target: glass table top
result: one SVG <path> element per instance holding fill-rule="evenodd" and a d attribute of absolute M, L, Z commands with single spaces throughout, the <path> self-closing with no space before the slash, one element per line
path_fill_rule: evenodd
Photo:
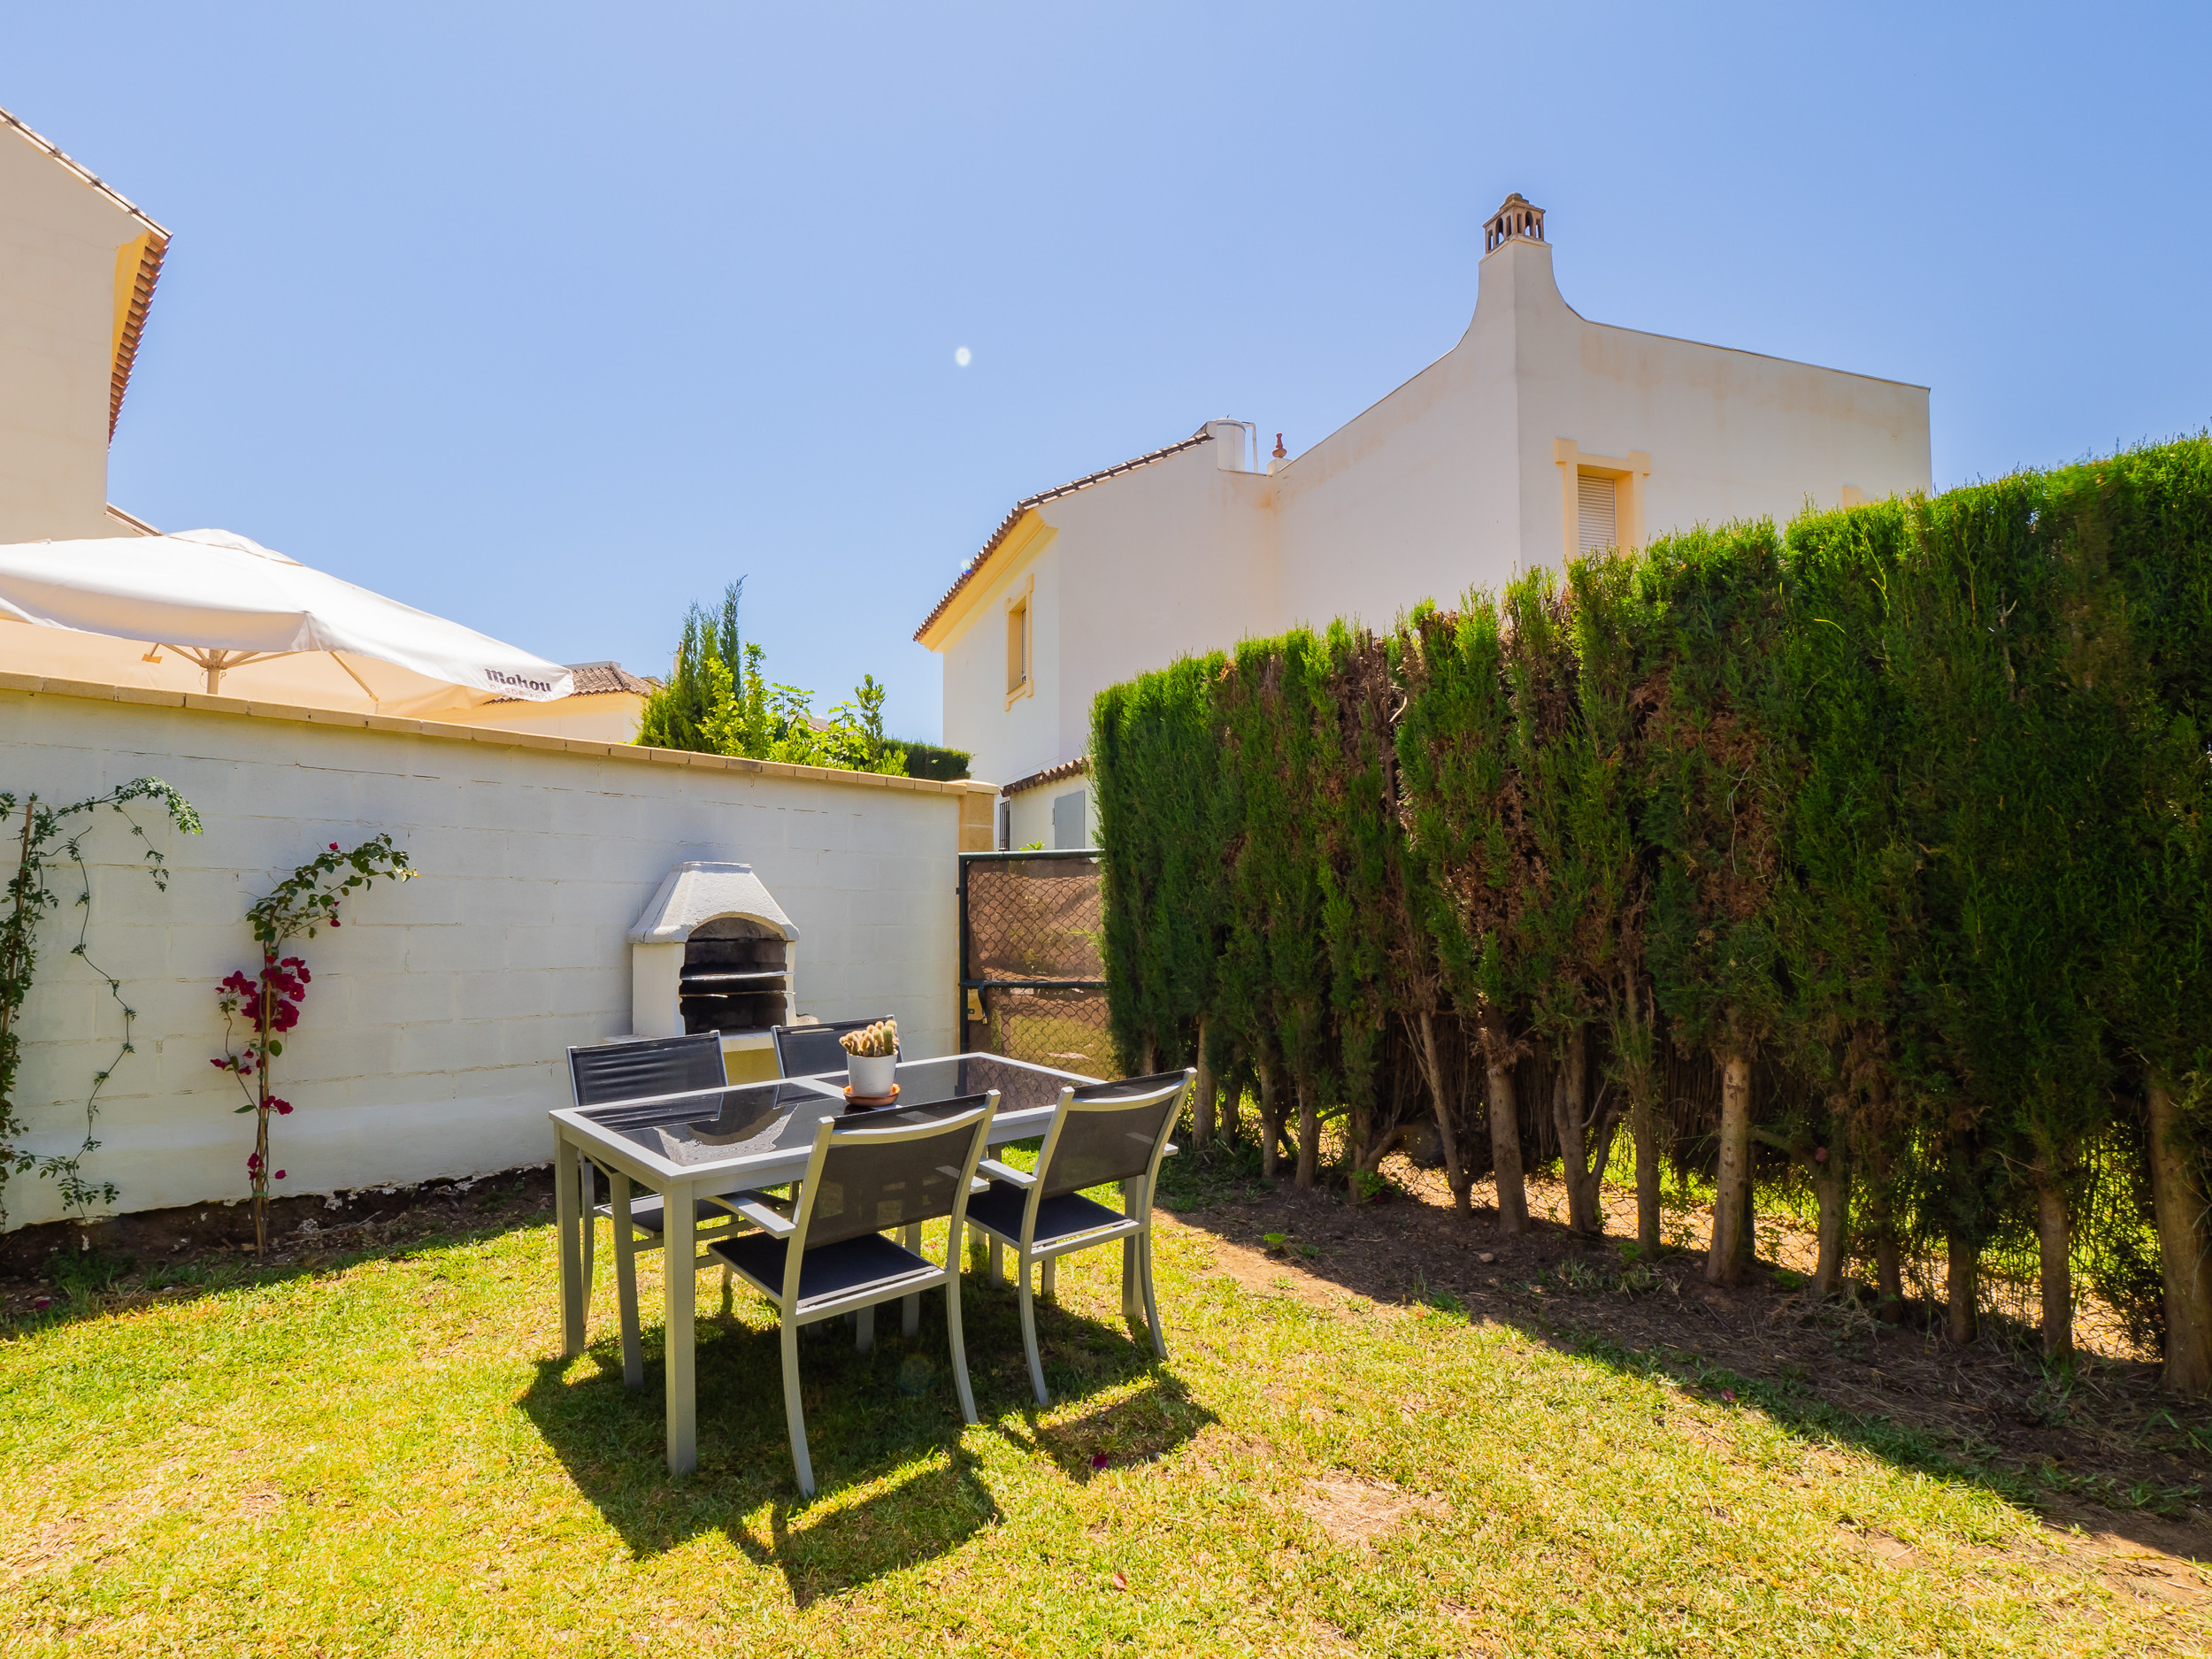
<path fill-rule="evenodd" d="M 575 1116 L 672 1164 L 693 1168 L 782 1156 L 803 1156 L 812 1142 L 819 1118 L 827 1117 L 890 1125 L 922 1121 L 934 1105 L 999 1088 L 1001 1116 L 1054 1105 L 1063 1085 L 1090 1083 L 1091 1078 L 1013 1063 L 988 1055 L 964 1055 L 902 1063 L 895 1071 L 901 1098 L 891 1107 L 852 1108 L 844 1101 L 845 1073 L 780 1080 L 581 1109 Z"/>

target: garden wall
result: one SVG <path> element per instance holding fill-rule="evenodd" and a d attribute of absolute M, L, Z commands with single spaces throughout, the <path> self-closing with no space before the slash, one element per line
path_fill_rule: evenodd
<path fill-rule="evenodd" d="M 80 1142 L 94 1074 L 111 1064 L 84 1175 L 117 1185 L 119 1211 L 245 1197 L 253 1128 L 234 1080 L 210 1063 L 226 1046 L 215 987 L 227 972 L 254 965 L 246 908 L 316 850 L 388 832 L 420 878 L 350 896 L 339 930 L 299 943 L 315 979 L 276 1073 L 296 1111 L 271 1127 L 279 1196 L 464 1175 L 541 1161 L 549 1143 L 545 1112 L 567 1100 L 563 1049 L 630 1030 L 629 928 L 672 864 L 690 859 L 740 860 L 755 867 L 799 929 L 796 996 L 803 1014 L 897 1016 L 910 1053 L 953 1048 L 956 852 L 989 845 L 993 785 L 872 776 L 596 742 L 0 674 L 0 790 L 65 803 L 150 774 L 175 786 L 203 817 L 202 834 L 176 834 L 150 803 L 133 811 L 172 872 L 165 894 L 144 873 L 142 843 L 111 813 L 96 814 L 83 841 L 92 891 L 85 960 L 75 957 L 80 883 L 65 864 L 49 883 L 62 902 L 42 928 L 39 975 L 20 1017 L 25 1054 L 15 1100 L 27 1152 L 63 1155 Z M 9 1227 L 58 1218 L 53 1184 L 19 1173 L 5 1192 Z M 136 1018 L 133 1053 L 114 1064 L 124 1027 L 120 1006 L 88 961 L 114 976 Z"/>

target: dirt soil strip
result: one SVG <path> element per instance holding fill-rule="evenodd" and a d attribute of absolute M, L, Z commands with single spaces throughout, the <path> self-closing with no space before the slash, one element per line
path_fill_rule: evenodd
<path fill-rule="evenodd" d="M 1999 1330 L 1971 1348 L 1951 1347 L 1932 1326 L 1936 1310 L 1916 1306 L 1902 1326 L 1874 1320 L 1862 1301 L 1817 1305 L 1793 1286 L 1791 1264 L 1812 1265 L 1810 1236 L 1763 1217 L 1758 1228 L 1768 1256 L 1742 1286 L 1722 1290 L 1702 1283 L 1703 1249 L 1672 1250 L 1640 1277 L 1624 1264 L 1620 1245 L 1635 1233 L 1632 1195 L 1609 1202 L 1607 1237 L 1580 1238 L 1565 1229 L 1565 1189 L 1558 1181 L 1530 1180 L 1534 1231 L 1516 1239 L 1498 1233 L 1491 1192 L 1478 1185 L 1472 1217 L 1454 1215 L 1442 1179 L 1395 1158 L 1384 1165 L 1397 1190 L 1379 1202 L 1354 1205 L 1339 1194 L 1241 1182 L 1173 1212 L 1172 1222 L 1213 1241 L 1215 1267 L 1255 1294 L 1289 1296 L 1323 1314 L 1348 1317 L 1348 1295 L 1381 1307 L 1455 1300 L 1472 1319 L 1508 1325 L 1563 1347 L 1606 1342 L 1651 1358 L 1693 1386 L 1716 1371 L 1769 1384 L 1806 1409 L 1822 1407 L 1950 1440 L 1955 1464 L 2062 1474 L 2070 1488 L 2039 1499 L 2049 1548 L 2092 1565 L 2128 1591 L 2212 1612 L 2212 1402 L 2176 1396 L 2158 1386 L 2156 1366 L 2102 1332 L 2069 1387 L 2047 1378 L 2018 1333 Z M 1333 1537 L 1386 1529 L 1407 1511 L 1374 1494 L 1314 1492 L 1306 1507 Z M 1909 1548 L 1883 1535 L 1852 1535 L 1856 1547 L 1895 1552 Z"/>

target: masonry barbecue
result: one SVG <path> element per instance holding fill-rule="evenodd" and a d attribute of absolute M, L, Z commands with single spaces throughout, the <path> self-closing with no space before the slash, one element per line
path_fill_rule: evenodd
<path fill-rule="evenodd" d="M 633 955 L 633 1032 L 637 1036 L 670 1036 L 716 1031 L 721 1037 L 726 1065 L 733 1082 L 776 1075 L 770 1027 L 795 1020 L 795 928 L 748 864 L 692 861 L 672 870 L 629 933 Z"/>

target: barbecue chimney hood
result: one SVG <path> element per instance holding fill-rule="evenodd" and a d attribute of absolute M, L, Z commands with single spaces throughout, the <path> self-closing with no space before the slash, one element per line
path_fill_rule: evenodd
<path fill-rule="evenodd" d="M 798 931 L 749 864 L 690 861 L 672 870 L 629 933 L 633 956 L 633 1032 L 639 1037 L 657 1037 L 713 1032 L 720 1033 L 725 1054 L 770 1048 L 769 1027 L 795 1020 L 795 959 Z"/>

